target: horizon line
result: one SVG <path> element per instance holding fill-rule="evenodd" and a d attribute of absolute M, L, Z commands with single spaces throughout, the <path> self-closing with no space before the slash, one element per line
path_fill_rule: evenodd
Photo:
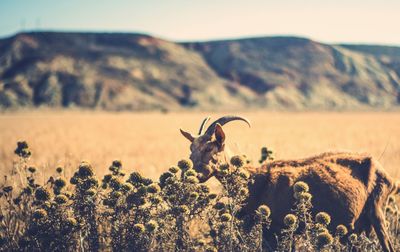
<path fill-rule="evenodd" d="M 242 40 L 251 39 L 264 38 L 281 37 L 294 38 L 305 39 L 319 43 L 323 44 L 336 45 L 350 45 L 379 46 L 396 47 L 400 47 L 400 43 L 396 44 L 380 42 L 368 42 L 364 41 L 352 42 L 329 42 L 323 41 L 306 36 L 305 35 L 289 34 L 281 33 L 283 34 L 261 34 L 226 37 L 220 38 L 198 39 L 193 39 L 183 40 L 179 39 L 175 40 L 161 35 L 153 34 L 148 32 L 142 31 L 112 30 L 101 30 L 93 29 L 89 30 L 69 29 L 29 29 L 17 31 L 8 35 L 1 35 L 0 40 L 11 38 L 19 34 L 30 33 L 61 33 L 94 34 L 134 34 L 148 36 L 161 39 L 167 41 L 175 43 L 191 43 L 195 42 L 202 43 L 210 42 Z"/>

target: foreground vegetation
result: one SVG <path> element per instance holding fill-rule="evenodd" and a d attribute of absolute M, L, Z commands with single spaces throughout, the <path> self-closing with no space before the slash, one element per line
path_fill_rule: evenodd
<path fill-rule="evenodd" d="M 293 186 L 294 199 L 292 211 L 284 217 L 285 226 L 276 237 L 268 232 L 271 212 L 267 205 L 260 206 L 256 212 L 255 224 L 249 228 L 245 220 L 237 217 L 248 195 L 247 185 L 252 179 L 243 167 L 247 161 L 244 156 L 235 156 L 226 164 L 220 166 L 222 191 L 218 193 L 212 192 L 209 187 L 199 182 L 190 160 L 182 160 L 162 174 L 157 181 L 144 177 L 137 171 L 127 174 L 120 160 L 113 161 L 108 172 L 101 180 L 96 177 L 94 168 L 87 162 L 81 162 L 73 176 L 67 179 L 63 167 L 57 167 L 45 184 L 38 183 L 38 170 L 29 164 L 31 152 L 26 142 L 19 142 L 15 152 L 19 159 L 13 166 L 14 176 L 6 176 L 0 188 L 0 251 L 96 251 L 100 250 L 127 251 L 266 251 L 274 250 L 281 251 L 351 251 L 356 248 L 365 251 L 380 251 L 380 244 L 373 235 L 369 238 L 364 234 L 349 233 L 347 227 L 343 225 L 335 227 L 336 232 L 330 232 L 330 216 L 323 212 L 312 215 L 312 206 L 313 198 L 306 183 L 299 181 Z M 394 198 L 390 198 L 385 210 L 390 235 L 396 249 L 400 250 L 399 217 L 399 209 Z M 267 149 L 263 149 L 260 163 L 268 162 L 271 154 Z M 278 242 L 276 247 L 262 237 L 272 238 Z M 15 176 L 19 177 L 19 186 L 15 185 Z"/>

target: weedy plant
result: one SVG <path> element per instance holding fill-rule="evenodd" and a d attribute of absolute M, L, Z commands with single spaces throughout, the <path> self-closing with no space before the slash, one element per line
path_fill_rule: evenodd
<path fill-rule="evenodd" d="M 268 227 L 269 223 L 270 210 L 268 206 L 264 205 L 260 206 L 254 219 L 255 223 L 250 230 L 246 229 L 244 221 L 236 217 L 244 205 L 249 193 L 247 184 L 252 182 L 249 172 L 242 167 L 247 163 L 246 156 L 233 156 L 230 161 L 230 164 L 222 164 L 217 172 L 217 176 L 222 185 L 222 192 L 217 196 L 217 201 L 209 213 L 208 221 L 210 229 L 210 235 L 214 247 L 219 251 L 232 251 L 238 248 L 245 251 L 254 250 L 262 250 L 262 229 Z"/>
<path fill-rule="evenodd" d="M 82 242 L 80 242 L 80 247 L 82 250 L 97 251 L 100 245 L 99 241 L 98 218 L 98 204 L 99 202 L 98 197 L 98 180 L 95 178 L 93 168 L 88 162 L 84 161 L 79 165 L 78 170 L 73 176 L 69 182 L 75 186 L 74 195 L 74 199 L 72 204 L 72 208 L 75 215 L 81 226 L 79 233 L 80 238 Z"/>
<path fill-rule="evenodd" d="M 261 150 L 261 156 L 259 162 L 261 164 L 263 164 L 267 162 L 267 161 L 271 161 L 274 160 L 273 153 L 273 151 L 268 149 L 267 147 L 262 147 Z"/>
<path fill-rule="evenodd" d="M 32 154 L 26 142 L 18 142 L 15 152 L 19 160 L 13 164 L 12 175 L 4 177 L 0 190 L 0 251 L 189 251 L 355 251 L 381 251 L 380 245 L 374 235 L 350 233 L 346 226 L 340 224 L 332 232 L 330 215 L 324 212 L 313 214 L 312 196 L 306 183 L 298 181 L 292 186 L 295 200 L 292 210 L 284 218 L 284 227 L 278 234 L 267 233 L 271 222 L 271 209 L 266 205 L 260 205 L 252 217 L 254 224 L 250 229 L 246 226 L 245 218 L 239 218 L 240 212 L 248 197 L 248 185 L 254 181 L 244 166 L 250 162 L 245 156 L 233 156 L 229 163 L 219 165 L 217 176 L 223 187 L 218 193 L 211 192 L 208 186 L 199 182 L 191 160 L 182 160 L 162 174 L 157 182 L 146 178 L 136 171 L 127 175 L 120 160 L 113 161 L 109 168 L 109 172 L 99 181 L 96 177 L 94 168 L 86 161 L 80 163 L 72 178 L 66 178 L 62 167 L 57 167 L 46 183 L 38 183 L 38 169 L 29 165 L 29 159 Z M 389 232 L 395 248 L 400 249 L 399 228 L 399 209 L 395 199 L 390 197 L 385 209 Z M 272 160 L 271 151 L 263 147 L 260 163 L 265 163 Z M 276 235 L 277 246 L 273 249 L 264 237 Z"/>

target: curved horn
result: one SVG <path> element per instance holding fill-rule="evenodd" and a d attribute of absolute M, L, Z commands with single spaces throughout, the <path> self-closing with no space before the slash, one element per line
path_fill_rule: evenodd
<path fill-rule="evenodd" d="M 211 137 L 215 130 L 216 124 L 220 124 L 222 126 L 227 123 L 231 121 L 238 120 L 244 121 L 245 122 L 251 127 L 250 121 L 247 119 L 242 117 L 236 116 L 224 116 L 215 121 L 209 126 L 204 134 L 205 135 L 207 135 Z"/>
<path fill-rule="evenodd" d="M 204 129 L 204 128 L 209 120 L 211 118 L 209 116 L 205 118 L 202 123 L 200 127 L 198 135 L 201 135 Z"/>

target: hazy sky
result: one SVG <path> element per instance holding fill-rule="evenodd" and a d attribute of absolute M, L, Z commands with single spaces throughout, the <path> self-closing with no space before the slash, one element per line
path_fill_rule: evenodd
<path fill-rule="evenodd" d="M 253 36 L 284 35 L 292 35 L 303 36 L 325 42 L 375 43 L 400 45 L 400 0 L 108 0 L 67 0 L 63 1 L 49 0 L 0 0 L 0 37 L 8 36 L 22 30 L 103 31 L 143 32 L 168 39 L 181 41 L 190 40 L 206 40 Z"/>

